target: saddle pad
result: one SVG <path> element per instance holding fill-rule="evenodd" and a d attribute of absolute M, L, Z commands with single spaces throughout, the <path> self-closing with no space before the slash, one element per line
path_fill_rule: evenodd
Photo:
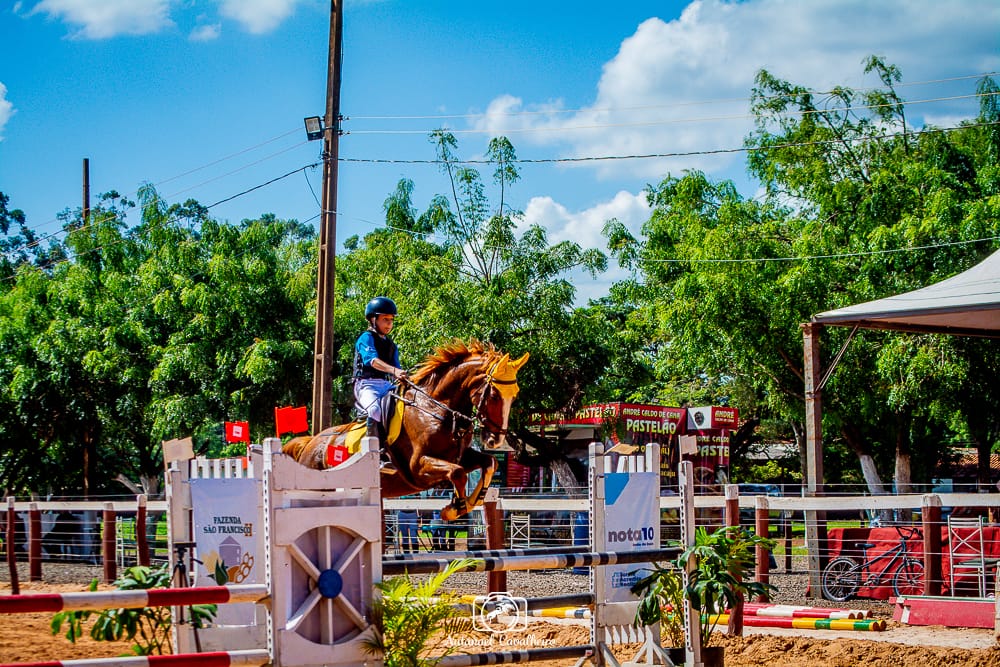
<path fill-rule="evenodd" d="M 351 454 L 357 453 L 360 449 L 360 440 L 365 436 L 366 430 L 366 420 L 359 420 L 352 423 L 345 439 L 345 444 Z M 396 410 L 394 411 L 387 429 L 387 445 L 390 445 L 396 441 L 401 431 L 402 425 L 403 412 L 405 408 L 405 404 L 401 402 L 397 402 Z"/>

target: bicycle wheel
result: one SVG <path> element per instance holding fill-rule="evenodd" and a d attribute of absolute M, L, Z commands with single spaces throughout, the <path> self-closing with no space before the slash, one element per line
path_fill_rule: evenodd
<path fill-rule="evenodd" d="M 825 598 L 833 601 L 842 602 L 852 597 L 857 591 L 860 585 L 860 569 L 852 558 L 846 557 L 838 557 L 830 562 L 822 572 L 822 592 Z"/>
<path fill-rule="evenodd" d="M 924 564 L 920 560 L 912 558 L 907 558 L 899 566 L 893 578 L 893 589 L 896 596 L 901 597 L 919 595 L 923 594 L 924 582 Z"/>

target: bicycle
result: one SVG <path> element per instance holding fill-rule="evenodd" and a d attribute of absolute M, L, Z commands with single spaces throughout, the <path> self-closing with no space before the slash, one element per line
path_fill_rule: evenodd
<path fill-rule="evenodd" d="M 904 528 L 897 526 L 895 528 L 900 537 L 899 545 L 870 559 L 867 556 L 867 550 L 875 546 L 873 543 L 856 543 L 854 547 L 861 550 L 861 564 L 854 557 L 840 556 L 831 561 L 824 569 L 822 575 L 822 593 L 829 600 L 842 602 L 854 596 L 861 587 L 872 588 L 883 584 L 897 564 L 892 580 L 893 591 L 897 597 L 920 595 L 923 590 L 924 565 L 922 561 L 909 555 L 906 544 L 906 540 L 922 537 L 922 532 L 916 527 Z M 873 571 L 872 566 L 880 561 L 886 561 L 880 569 Z"/>

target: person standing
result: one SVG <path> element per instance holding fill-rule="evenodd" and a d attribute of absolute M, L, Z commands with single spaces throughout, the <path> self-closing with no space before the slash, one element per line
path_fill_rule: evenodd
<path fill-rule="evenodd" d="M 398 527 L 400 538 L 400 548 L 403 553 L 415 553 L 419 551 L 419 519 L 417 509 L 400 509 L 398 512 Z"/>

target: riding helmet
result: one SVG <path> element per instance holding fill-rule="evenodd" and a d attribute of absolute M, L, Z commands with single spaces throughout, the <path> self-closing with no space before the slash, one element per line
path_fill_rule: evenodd
<path fill-rule="evenodd" d="M 365 311 L 365 319 L 368 320 L 377 315 L 397 315 L 397 308 L 394 302 L 390 299 L 384 296 L 380 296 L 372 299 L 367 305 Z"/>

